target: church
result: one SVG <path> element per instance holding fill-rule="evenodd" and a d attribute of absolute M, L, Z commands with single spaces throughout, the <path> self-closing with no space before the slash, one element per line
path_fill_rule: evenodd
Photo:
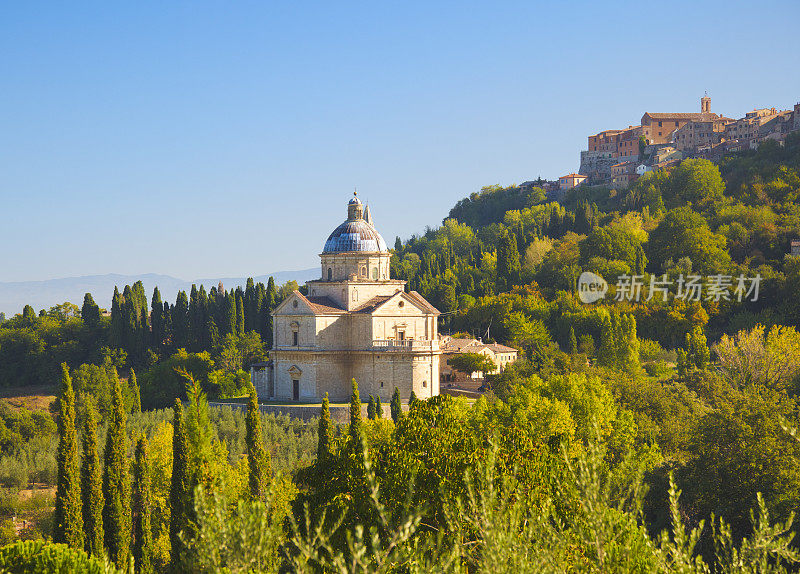
<path fill-rule="evenodd" d="M 355 194 L 347 206 L 347 219 L 330 234 L 321 253 L 321 278 L 307 282 L 307 295 L 295 290 L 273 312 L 273 343 L 268 362 L 255 365 L 251 370 L 252 379 L 260 399 L 308 402 L 319 402 L 327 391 L 332 402 L 349 401 L 352 379 L 358 381 L 361 396 L 374 395 L 388 403 L 396 388 L 405 403 L 413 390 L 417 397 L 426 398 L 439 394 L 440 358 L 437 323 L 440 312 L 415 291 L 405 292 L 405 282 L 390 277 L 390 253 L 384 240 L 374 226 L 369 208 Z"/>

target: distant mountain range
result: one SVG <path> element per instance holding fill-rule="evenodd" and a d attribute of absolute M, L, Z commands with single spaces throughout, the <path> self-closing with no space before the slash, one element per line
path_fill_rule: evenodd
<path fill-rule="evenodd" d="M 189 291 L 192 284 L 205 285 L 207 291 L 221 281 L 226 289 L 246 285 L 247 278 L 210 278 L 187 281 L 166 275 L 154 274 L 132 275 L 108 274 L 54 279 L 42 281 L 12 282 L 0 282 L 0 311 L 9 317 L 21 312 L 25 305 L 31 305 L 37 312 L 67 301 L 81 306 L 86 292 L 91 293 L 96 303 L 102 308 L 110 309 L 111 301 L 115 285 L 122 291 L 126 284 L 133 284 L 140 279 L 149 298 L 157 285 L 163 299 L 173 304 L 179 290 Z M 275 282 L 279 286 L 291 280 L 296 280 L 301 285 L 307 281 L 319 277 L 319 268 L 301 270 L 276 272 L 252 278 L 257 282 L 261 281 L 266 284 L 271 275 Z"/>

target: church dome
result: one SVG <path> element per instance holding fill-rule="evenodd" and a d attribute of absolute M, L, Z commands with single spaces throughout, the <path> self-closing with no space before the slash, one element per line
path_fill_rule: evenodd
<path fill-rule="evenodd" d="M 324 246 L 323 253 L 360 252 L 388 252 L 387 245 L 374 226 L 361 219 L 352 221 L 348 220 L 339 225 L 329 236 Z"/>
<path fill-rule="evenodd" d="M 348 219 L 337 227 L 329 236 L 324 246 L 323 253 L 366 252 L 389 252 L 386 243 L 370 221 L 364 219 L 362 205 L 359 199 L 355 196 L 348 202 Z"/>

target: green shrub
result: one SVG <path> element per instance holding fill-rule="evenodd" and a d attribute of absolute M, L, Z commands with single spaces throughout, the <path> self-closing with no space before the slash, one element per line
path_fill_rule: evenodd
<path fill-rule="evenodd" d="M 50 544 L 40 540 L 34 541 L 20 541 L 0 548 L 0 570 L 17 574 L 59 574 L 67 572 L 78 572 L 90 574 L 109 574 L 120 572 L 105 560 L 95 557 L 91 557 L 82 550 L 72 549 L 63 544 Z"/>
<path fill-rule="evenodd" d="M 640 347 L 639 351 L 640 355 L 640 359 L 642 363 L 651 362 L 658 362 L 675 363 L 677 359 L 676 353 L 665 349 L 656 341 L 645 339 L 639 339 Z"/>

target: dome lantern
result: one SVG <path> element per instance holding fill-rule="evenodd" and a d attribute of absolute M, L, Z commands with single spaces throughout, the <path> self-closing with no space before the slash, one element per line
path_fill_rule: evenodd
<path fill-rule="evenodd" d="M 361 202 L 357 196 L 357 191 L 354 191 L 354 195 L 352 199 L 348 202 L 348 220 L 351 221 L 359 220 L 363 218 L 363 206 Z"/>
<path fill-rule="evenodd" d="M 388 253 L 387 245 L 382 237 L 371 223 L 364 219 L 364 208 L 356 193 L 348 203 L 348 218 L 331 233 L 324 246 L 323 253 L 340 253 L 355 252 Z"/>

